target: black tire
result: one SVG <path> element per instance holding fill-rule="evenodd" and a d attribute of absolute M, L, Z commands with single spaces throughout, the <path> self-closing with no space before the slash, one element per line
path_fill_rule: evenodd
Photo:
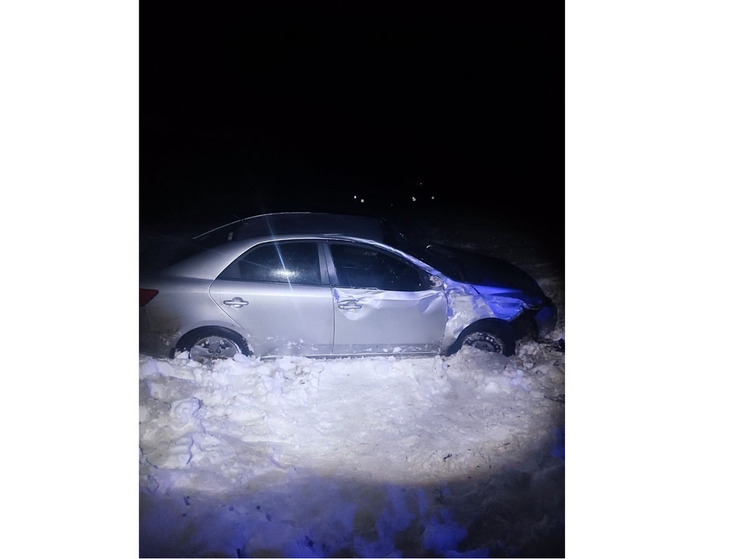
<path fill-rule="evenodd" d="M 504 345 L 502 341 L 495 335 L 489 332 L 477 332 L 472 333 L 465 337 L 462 343 L 462 346 L 466 345 L 483 351 L 501 353 Z"/>
<path fill-rule="evenodd" d="M 191 359 L 201 362 L 207 362 L 219 359 L 232 358 L 235 354 L 240 353 L 248 356 L 252 354 L 246 342 L 241 336 L 229 329 L 220 327 L 206 327 L 196 329 L 186 334 L 180 339 L 172 353 L 172 357 L 176 354 L 187 351 Z"/>
<path fill-rule="evenodd" d="M 466 345 L 485 351 L 491 352 L 500 353 L 507 357 L 514 355 L 516 346 L 515 336 L 511 333 L 508 326 L 504 326 L 499 323 L 491 323 L 475 324 L 465 329 L 460 335 L 448 353 L 449 355 L 456 352 Z"/>

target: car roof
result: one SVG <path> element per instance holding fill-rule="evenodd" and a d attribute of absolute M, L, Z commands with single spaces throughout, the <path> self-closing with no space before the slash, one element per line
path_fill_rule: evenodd
<path fill-rule="evenodd" d="M 379 219 L 359 216 L 324 213 L 298 212 L 284 212 L 259 215 L 239 220 L 219 227 L 197 236 L 194 240 L 214 240 L 233 241 L 261 237 L 272 237 L 290 235 L 346 236 L 373 240 L 381 242 L 384 237 L 383 222 Z"/>

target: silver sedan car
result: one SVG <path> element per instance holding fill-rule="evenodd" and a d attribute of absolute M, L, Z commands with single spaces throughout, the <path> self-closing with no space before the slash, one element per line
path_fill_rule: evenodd
<path fill-rule="evenodd" d="M 504 261 L 438 245 L 420 246 L 410 241 L 385 220 L 353 216 L 306 213 L 278 213 L 246 218 L 199 235 L 170 253 L 158 252 L 157 267 L 141 261 L 140 300 L 140 350 L 147 355 L 170 357 L 186 352 L 192 359 L 201 361 L 243 354 L 266 358 L 287 355 L 320 356 L 452 354 L 466 344 L 512 356 L 518 339 L 545 336 L 556 326 L 557 309 L 528 274 Z"/>

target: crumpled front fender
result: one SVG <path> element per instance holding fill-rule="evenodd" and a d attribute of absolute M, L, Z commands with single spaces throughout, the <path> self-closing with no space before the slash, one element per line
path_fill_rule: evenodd
<path fill-rule="evenodd" d="M 479 286 L 480 292 L 471 284 L 458 282 L 454 280 L 444 279 L 444 289 L 448 305 L 448 315 L 442 349 L 446 349 L 453 344 L 464 329 L 477 321 L 485 319 L 495 319 L 507 322 L 511 322 L 523 313 L 525 308 L 522 301 L 508 295 L 509 290 L 504 288 L 486 287 Z"/>

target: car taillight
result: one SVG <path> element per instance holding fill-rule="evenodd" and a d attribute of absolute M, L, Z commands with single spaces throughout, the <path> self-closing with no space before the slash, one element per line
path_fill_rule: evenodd
<path fill-rule="evenodd" d="M 158 294 L 158 290 L 152 289 L 148 289 L 140 288 L 139 293 L 139 306 L 142 307 L 146 305 L 149 302 Z"/>

